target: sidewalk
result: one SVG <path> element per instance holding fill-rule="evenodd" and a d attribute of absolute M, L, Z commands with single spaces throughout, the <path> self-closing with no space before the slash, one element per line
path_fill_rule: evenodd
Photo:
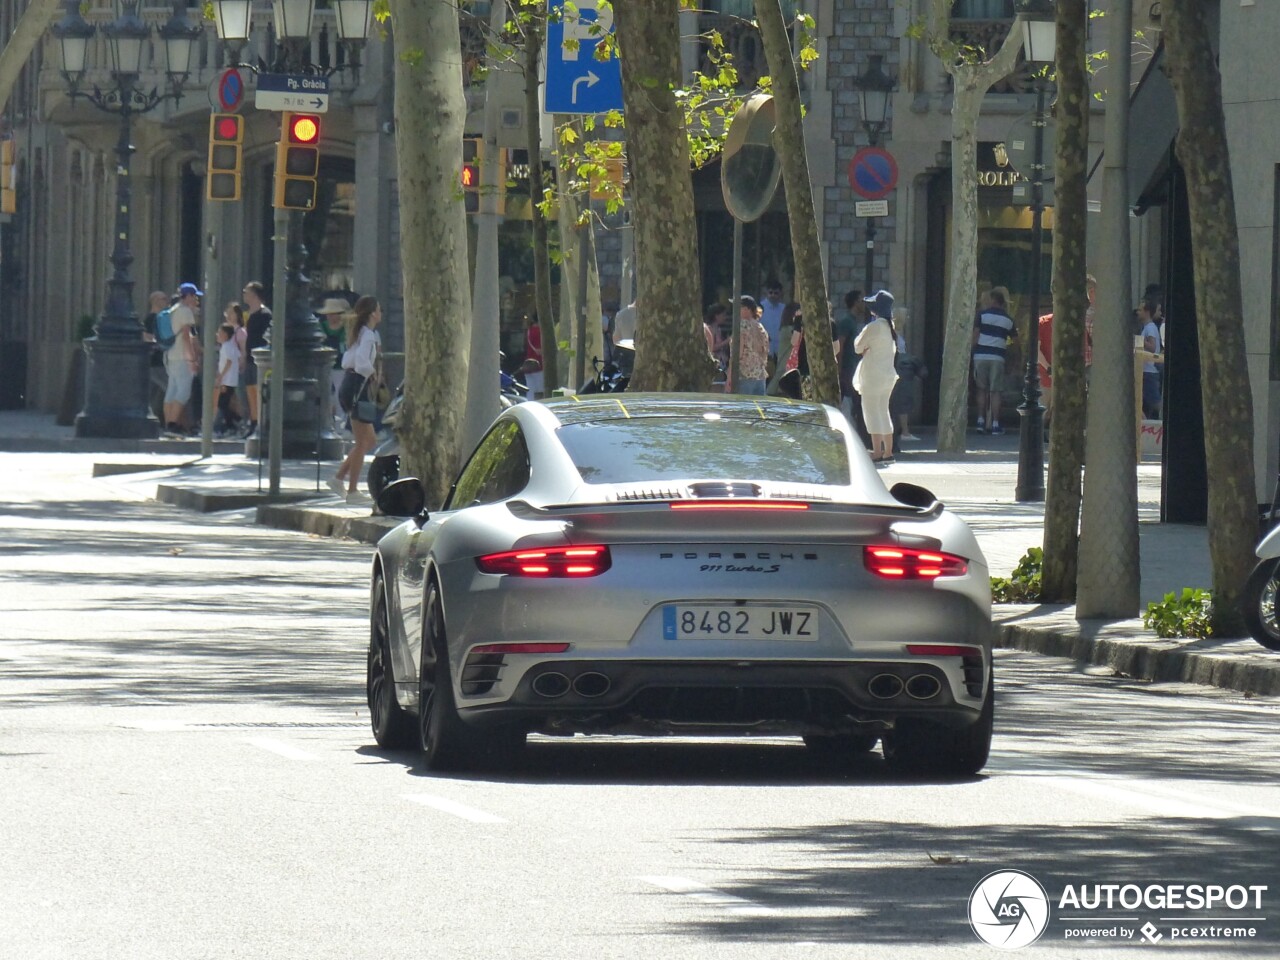
<path fill-rule="evenodd" d="M 374 544 L 397 521 L 371 515 L 370 505 L 350 505 L 332 494 L 323 483 L 337 464 L 321 464 L 319 478 L 315 461 L 286 461 L 282 466 L 281 496 L 272 499 L 267 493 L 266 464 L 244 457 L 242 444 L 226 444 L 209 460 L 198 459 L 198 445 L 183 441 L 147 441 L 122 451 L 108 440 L 97 448 L 108 454 L 95 462 L 94 475 L 136 473 L 138 483 L 154 484 L 155 498 L 190 510 L 207 511 L 255 508 L 258 524 Z M 998 605 L 993 609 L 996 645 L 1064 657 L 1140 680 L 1193 682 L 1256 695 L 1280 695 L 1280 658 L 1250 639 L 1158 640 L 1140 619 L 1076 621 L 1072 605 Z M 939 457 L 930 434 L 907 444 L 897 463 L 882 472 L 886 484 L 907 480 L 928 487 L 971 525 L 994 575 L 1008 575 L 1028 548 L 1042 543 L 1043 504 L 1014 503 L 1018 439 L 1016 433 L 998 437 L 971 435 L 971 450 L 961 457 Z M 1183 587 L 1211 587 L 1207 534 L 1204 527 L 1158 523 L 1160 466 L 1149 462 L 1138 466 L 1141 607 Z M 92 441 L 77 441 L 69 428 L 57 428 L 50 416 L 0 412 L 0 450 L 45 450 L 79 452 Z"/>

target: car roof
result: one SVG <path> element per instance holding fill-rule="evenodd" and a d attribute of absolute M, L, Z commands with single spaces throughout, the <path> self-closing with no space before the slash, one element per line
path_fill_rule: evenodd
<path fill-rule="evenodd" d="M 572 396 L 541 401 L 562 425 L 653 417 L 670 418 L 700 418 L 711 412 L 725 418 L 830 425 L 828 409 L 821 404 L 770 397 L 749 397 L 715 394 L 664 394 L 626 393 L 622 394 Z"/>

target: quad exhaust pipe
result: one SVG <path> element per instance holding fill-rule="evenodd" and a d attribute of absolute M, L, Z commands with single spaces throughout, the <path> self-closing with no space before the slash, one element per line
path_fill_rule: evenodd
<path fill-rule="evenodd" d="M 917 700 L 931 700 L 941 692 L 941 683 L 934 675 L 923 673 L 914 675 L 905 681 L 896 674 L 883 673 L 875 676 L 867 683 L 866 690 L 874 698 L 881 700 L 892 700 L 904 692 L 911 698 Z"/>
<path fill-rule="evenodd" d="M 585 698 L 597 698 L 607 693 L 611 687 L 611 681 L 606 675 L 596 672 L 586 672 L 576 677 L 572 684 L 574 692 Z"/>
<path fill-rule="evenodd" d="M 537 695 L 549 699 L 554 699 L 562 696 L 570 690 L 571 686 L 570 680 L 563 673 L 549 671 L 539 674 L 532 682 L 532 689 Z"/>

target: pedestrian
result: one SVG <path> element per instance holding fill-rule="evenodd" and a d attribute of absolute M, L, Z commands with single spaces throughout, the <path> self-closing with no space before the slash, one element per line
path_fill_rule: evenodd
<path fill-rule="evenodd" d="M 216 333 L 219 350 L 218 370 L 215 383 L 217 415 L 214 427 L 216 437 L 222 439 L 236 434 L 240 419 L 232 409 L 232 403 L 239 380 L 241 354 L 236 342 L 236 327 L 230 323 L 221 324 Z"/>
<path fill-rule="evenodd" d="M 731 384 L 730 392 L 761 396 L 765 395 L 768 377 L 769 335 L 760 321 L 760 310 L 754 298 L 744 294 L 740 299 L 740 348 L 739 369 L 740 383 Z"/>
<path fill-rule="evenodd" d="M 375 445 L 374 419 L 364 407 L 374 403 L 381 377 L 381 339 L 377 330 L 382 318 L 379 302 L 373 296 L 362 296 L 357 300 L 351 313 L 347 315 L 346 349 L 342 357 L 343 379 L 339 393 L 340 405 L 350 418 L 354 445 L 328 485 L 341 496 L 344 492 L 348 503 L 358 503 L 365 499 L 358 489 L 365 458 Z"/>
<path fill-rule="evenodd" d="M 804 399 L 812 397 L 812 381 L 803 321 L 803 312 L 801 304 L 793 302 L 788 304 L 783 316 L 783 330 L 789 332 L 789 347 L 785 361 L 779 364 L 780 369 L 785 368 L 780 376 L 774 375 L 778 393 L 793 399 Z M 833 355 L 838 366 L 841 348 L 836 322 L 831 322 L 831 336 Z"/>
<path fill-rule="evenodd" d="M 909 421 L 919 399 L 920 386 L 927 373 L 927 369 L 921 359 L 908 351 L 906 341 L 902 332 L 906 323 L 906 309 L 895 308 L 893 321 L 897 336 L 897 353 L 895 359 L 895 367 L 898 377 L 890 396 L 890 414 L 898 428 L 899 439 L 903 441 L 916 441 L 920 439 L 911 432 Z"/>
<path fill-rule="evenodd" d="M 231 301 L 224 310 L 223 322 L 233 325 L 235 345 L 239 353 L 237 384 L 235 389 L 234 408 L 239 420 L 246 422 L 248 413 L 247 394 L 243 381 L 247 338 L 246 317 L 243 305 L 236 301 Z"/>
<path fill-rule="evenodd" d="M 543 357 L 540 326 L 536 316 L 525 315 L 524 320 L 526 329 L 525 338 L 525 356 L 522 367 L 529 399 L 538 399 L 544 395 L 545 384 L 543 366 Z"/>
<path fill-rule="evenodd" d="M 346 323 L 344 319 L 351 311 L 351 304 L 346 298 L 332 297 L 324 300 L 322 304 L 316 311 L 325 340 L 325 345 L 334 352 L 334 361 L 330 371 L 331 409 L 338 409 L 338 395 L 344 374 L 342 364 L 345 349 L 346 331 Z"/>
<path fill-rule="evenodd" d="M 631 349 L 636 331 L 638 318 L 636 301 L 632 300 L 628 305 L 617 311 L 614 317 L 614 328 L 612 342 L 615 347 L 625 344 L 625 349 Z"/>
<path fill-rule="evenodd" d="M 265 302 L 265 286 L 259 281 L 251 281 L 245 285 L 242 294 L 249 312 L 246 322 L 245 365 L 244 376 L 248 405 L 249 426 L 243 435 L 247 438 L 252 437 L 257 430 L 261 412 L 260 399 L 259 372 L 252 351 L 268 346 L 267 336 L 272 324 L 272 312 Z"/>
<path fill-rule="evenodd" d="M 619 309 L 618 303 L 612 301 L 605 304 L 602 311 L 602 329 L 603 359 L 606 364 L 611 363 L 613 358 L 614 321 Z"/>
<path fill-rule="evenodd" d="M 163 421 L 164 413 L 164 395 L 167 389 L 168 378 L 165 369 L 165 351 L 156 342 L 156 325 L 159 314 L 170 306 L 172 301 L 171 295 L 163 291 L 153 291 L 148 297 L 148 311 L 143 320 L 143 339 L 153 345 L 149 360 L 149 376 L 150 382 L 149 405 L 154 413 L 162 420 L 162 426 L 168 427 Z"/>
<path fill-rule="evenodd" d="M 989 423 L 991 435 L 1001 435 L 1004 431 L 999 420 L 1008 343 L 1016 338 L 1016 328 L 1008 312 L 1008 290 L 1001 285 L 989 290 L 983 299 L 983 305 L 976 317 L 972 335 L 974 376 L 978 395 L 978 409 L 977 428 L 979 433 L 985 433 Z"/>
<path fill-rule="evenodd" d="M 1139 319 L 1142 324 L 1141 336 L 1143 349 L 1153 357 L 1144 360 L 1142 368 L 1142 408 L 1144 420 L 1160 420 L 1162 416 L 1162 401 L 1161 376 L 1158 364 L 1163 364 L 1163 342 L 1159 326 L 1159 303 L 1153 299 L 1144 299 L 1140 304 L 1138 310 Z"/>
<path fill-rule="evenodd" d="M 1037 363 L 1041 394 L 1041 403 L 1044 408 L 1043 425 L 1047 430 L 1052 419 L 1053 403 L 1052 344 L 1053 314 L 1049 313 L 1039 317 L 1037 329 Z"/>
<path fill-rule="evenodd" d="M 196 312 L 199 308 L 199 299 L 203 294 L 195 284 L 187 282 L 180 285 L 176 301 L 170 309 L 169 324 L 175 338 L 165 355 L 165 366 L 168 379 L 164 404 L 165 432 L 169 437 L 186 437 L 189 427 L 187 406 L 190 401 L 199 361 L 199 346 L 195 336 Z"/>
<path fill-rule="evenodd" d="M 769 359 L 775 363 L 779 356 L 781 337 L 783 329 L 783 314 L 787 306 L 782 297 L 782 286 L 776 278 L 767 281 L 764 295 L 759 305 L 759 319 L 769 336 Z"/>
<path fill-rule="evenodd" d="M 861 358 L 854 375 L 854 389 L 860 394 L 863 415 L 872 443 L 872 460 L 879 465 L 893 464 L 893 427 L 889 409 L 890 396 L 898 377 L 895 367 L 897 347 L 897 334 L 892 322 L 894 299 L 889 291 L 882 289 L 866 298 L 872 318 L 854 340 L 854 349 Z"/>
<path fill-rule="evenodd" d="M 727 369 L 731 340 L 724 335 L 724 327 L 728 317 L 728 309 L 723 303 L 716 303 L 707 307 L 704 313 L 704 335 L 709 353 L 722 373 Z"/>

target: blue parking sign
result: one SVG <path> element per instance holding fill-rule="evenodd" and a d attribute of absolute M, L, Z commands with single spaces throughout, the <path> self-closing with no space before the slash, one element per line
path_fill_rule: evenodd
<path fill-rule="evenodd" d="M 613 30 L 613 14 L 610 8 L 599 8 L 596 0 L 577 0 L 565 11 L 566 0 L 547 0 L 550 19 L 547 32 L 546 73 L 544 108 L 547 113 L 594 114 L 623 109 L 620 64 L 616 54 L 602 61 L 594 56 L 602 35 Z"/>

